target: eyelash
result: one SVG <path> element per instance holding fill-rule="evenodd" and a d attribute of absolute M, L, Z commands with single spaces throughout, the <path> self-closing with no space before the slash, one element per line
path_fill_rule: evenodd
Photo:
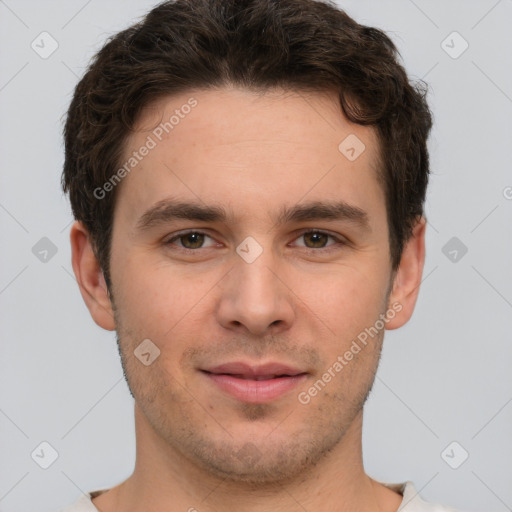
<path fill-rule="evenodd" d="M 307 252 L 313 252 L 317 253 L 321 251 L 324 252 L 329 252 L 340 248 L 340 246 L 347 246 L 348 242 L 345 240 L 326 231 L 314 229 L 308 229 L 299 233 L 295 239 L 295 240 L 307 234 L 320 234 L 328 236 L 338 243 L 329 246 L 317 248 L 301 247 Z M 199 230 L 189 230 L 187 231 L 179 232 L 171 238 L 163 242 L 165 246 L 171 245 L 175 241 L 190 234 L 201 234 L 213 239 L 211 236 L 204 232 Z M 193 253 L 205 248 L 201 247 L 195 249 L 191 249 L 183 247 L 176 246 L 176 249 L 188 253 Z"/>

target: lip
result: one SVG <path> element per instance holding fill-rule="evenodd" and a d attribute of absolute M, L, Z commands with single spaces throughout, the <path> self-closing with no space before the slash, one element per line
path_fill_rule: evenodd
<path fill-rule="evenodd" d="M 205 369 L 201 369 L 202 373 L 222 391 L 239 400 L 248 403 L 265 403 L 276 399 L 291 391 L 307 377 L 308 373 L 294 367 L 284 364 L 273 362 L 261 365 L 252 365 L 241 362 L 232 362 Z"/>

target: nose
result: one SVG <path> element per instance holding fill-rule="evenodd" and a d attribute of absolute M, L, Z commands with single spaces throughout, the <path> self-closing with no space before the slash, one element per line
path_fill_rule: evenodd
<path fill-rule="evenodd" d="M 275 262 L 271 251 L 264 251 L 255 261 L 249 263 L 235 253 L 234 258 L 234 265 L 220 283 L 221 294 L 216 312 L 218 322 L 225 328 L 232 330 L 245 330 L 252 335 L 261 336 L 268 334 L 274 334 L 289 329 L 295 319 L 295 309 L 293 305 L 293 293 L 286 281 L 282 268 Z"/>

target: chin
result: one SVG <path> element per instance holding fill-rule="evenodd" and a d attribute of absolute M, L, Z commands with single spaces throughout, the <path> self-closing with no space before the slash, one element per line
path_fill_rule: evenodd
<path fill-rule="evenodd" d="M 260 428 L 259 437 L 251 427 L 243 434 L 242 428 L 237 430 L 239 435 L 236 439 L 231 429 L 232 439 L 214 440 L 196 432 L 196 436 L 190 436 L 186 441 L 186 446 L 181 445 L 181 449 L 188 451 L 187 457 L 194 460 L 195 464 L 202 467 L 207 473 L 217 476 L 220 480 L 251 486 L 274 488 L 303 478 L 311 470 L 338 444 L 344 433 L 341 429 L 319 432 L 312 429 L 304 429 L 294 432 L 282 431 L 277 438 L 277 430 L 269 429 L 268 433 Z"/>

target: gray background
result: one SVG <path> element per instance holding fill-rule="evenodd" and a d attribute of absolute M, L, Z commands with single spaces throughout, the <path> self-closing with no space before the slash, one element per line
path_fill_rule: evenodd
<path fill-rule="evenodd" d="M 425 274 L 415 314 L 404 328 L 387 333 L 381 366 L 365 414 L 363 447 L 366 470 L 372 477 L 389 482 L 412 480 L 425 499 L 442 502 L 467 511 L 512 511 L 512 345 L 512 226 L 512 69 L 512 0 L 450 1 L 351 1 L 338 2 L 359 22 L 384 28 L 398 45 L 410 76 L 427 80 L 436 124 L 430 140 L 432 174 L 426 209 L 429 222 Z M 3 249 L 0 270 L 1 343 L 0 350 L 0 512 L 51 511 L 77 499 L 80 493 L 117 484 L 132 472 L 134 461 L 133 403 L 122 375 L 114 335 L 94 325 L 80 295 L 70 264 L 69 227 L 72 219 L 69 205 L 58 187 L 63 160 L 61 132 L 63 118 L 78 78 L 92 55 L 109 35 L 129 25 L 156 3 L 152 1 L 46 1 L 0 0 L 0 157 L 1 161 L 0 216 Z M 47 470 L 40 467 L 30 455 L 46 440 L 58 453 L 58 458 Z M 49 51 L 51 40 L 40 41 L 45 30 L 58 42 L 58 49 L 45 60 L 31 48 L 32 40 Z M 58 252 L 41 253 L 48 241 L 38 242 L 46 236 Z M 451 32 L 457 31 L 470 46 L 460 55 L 465 43 Z"/>

